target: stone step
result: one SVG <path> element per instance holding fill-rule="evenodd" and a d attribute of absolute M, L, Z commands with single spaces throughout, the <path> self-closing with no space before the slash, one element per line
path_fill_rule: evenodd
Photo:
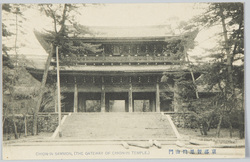
<path fill-rule="evenodd" d="M 66 139 L 74 138 L 79 139 L 109 139 L 132 140 L 148 139 L 159 138 L 163 139 L 170 138 L 175 138 L 175 135 L 170 124 L 168 120 L 165 116 L 160 113 L 73 113 L 72 115 L 67 117 L 62 127 L 63 138 Z"/>
<path fill-rule="evenodd" d="M 127 112 L 104 112 L 106 113 L 98 112 L 80 112 L 76 113 L 72 113 L 72 115 L 77 116 L 88 115 L 99 116 L 103 116 L 107 115 L 105 116 L 120 115 L 126 115 L 124 116 L 128 115 L 130 116 L 143 115 L 156 115 L 156 114 L 160 115 L 162 113 L 156 112 L 135 112 L 131 113 Z"/>

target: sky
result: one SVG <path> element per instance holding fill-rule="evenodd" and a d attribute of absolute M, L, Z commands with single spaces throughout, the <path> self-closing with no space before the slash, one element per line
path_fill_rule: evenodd
<path fill-rule="evenodd" d="M 151 3 L 147 3 L 145 4 L 109 4 L 97 6 L 93 6 L 87 7 L 83 10 L 80 22 L 87 25 L 91 25 L 96 26 L 100 25 L 107 26 L 132 26 L 153 25 L 168 24 L 171 18 L 183 20 L 187 20 L 191 18 L 195 15 L 201 13 L 201 10 L 196 9 L 194 10 L 195 6 L 197 9 L 198 7 L 191 3 Z"/>
<path fill-rule="evenodd" d="M 87 26 L 137 26 L 160 25 L 165 25 L 170 24 L 174 29 L 179 21 L 188 21 L 194 16 L 198 15 L 204 12 L 204 8 L 207 4 L 197 3 L 152 3 L 138 4 L 134 3 L 132 4 L 111 4 L 89 5 L 82 7 L 78 10 L 80 14 L 76 14 L 75 21 Z M 18 53 L 22 53 L 29 59 L 42 65 L 44 64 L 46 60 L 47 54 L 36 39 L 33 32 L 34 29 L 41 31 L 45 29 L 51 29 L 52 25 L 51 21 L 45 16 L 38 11 L 34 9 L 29 9 L 24 12 L 24 16 L 27 20 L 23 20 L 22 26 L 19 30 L 18 39 L 19 44 L 24 46 L 18 50 Z M 215 40 L 209 37 L 217 30 L 213 30 L 209 31 L 210 32 L 204 31 L 200 32 L 195 40 L 198 43 L 195 49 L 189 52 L 190 56 L 194 56 L 205 55 L 203 48 L 213 48 L 215 45 Z M 13 15 L 3 15 L 3 22 L 10 22 L 14 19 Z M 6 42 L 10 45 L 14 45 L 14 39 L 9 39 L 2 42 Z M 15 26 L 10 26 L 9 29 L 15 32 Z M 24 35 L 20 32 L 22 29 L 25 33 Z"/>

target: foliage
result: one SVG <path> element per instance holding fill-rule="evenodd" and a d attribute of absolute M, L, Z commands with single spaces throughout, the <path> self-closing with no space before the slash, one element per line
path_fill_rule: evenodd
<path fill-rule="evenodd" d="M 223 40 L 222 43 L 218 43 L 218 48 L 210 51 L 210 57 L 214 58 L 213 62 L 193 67 L 196 72 L 203 72 L 202 76 L 198 81 L 196 80 L 193 84 L 183 83 L 186 88 L 180 87 L 179 90 L 180 98 L 185 98 L 181 100 L 188 99 L 188 103 L 184 106 L 181 107 L 181 111 L 190 114 L 186 116 L 187 121 L 194 124 L 195 123 L 202 124 L 201 134 L 206 135 L 206 131 L 209 131 L 209 126 L 212 122 L 216 126 L 217 124 L 217 137 L 219 135 L 221 124 L 224 122 L 228 124 L 230 130 L 237 125 L 241 134 L 244 134 L 244 122 L 238 118 L 241 118 L 244 113 L 244 43 L 244 30 L 243 7 L 243 3 L 210 3 L 209 7 L 205 13 L 197 17 L 192 21 L 200 28 L 209 28 L 216 25 L 220 25 L 223 32 L 219 34 Z M 192 100 L 185 94 L 189 94 L 187 91 L 193 92 L 191 88 L 187 87 L 197 87 L 197 85 L 206 85 L 206 90 L 207 92 L 216 90 L 215 96 L 206 100 L 199 98 Z"/>
<path fill-rule="evenodd" d="M 58 115 L 56 114 L 42 114 L 44 115 L 39 115 L 38 122 L 38 131 L 41 132 L 47 132 L 51 133 L 54 132 L 57 127 L 58 123 Z M 30 116 L 21 115 L 15 117 L 15 122 L 17 123 L 17 127 L 18 137 L 24 136 L 25 134 L 25 129 L 24 122 L 25 122 L 24 118 L 26 117 L 27 123 L 27 136 L 28 136 L 32 135 L 33 127 L 33 116 L 29 115 Z M 11 117 L 7 117 L 5 123 L 3 127 L 3 135 L 7 135 L 6 139 L 4 137 L 3 140 L 9 140 L 13 137 L 12 136 L 14 128 L 12 119 Z"/>
<path fill-rule="evenodd" d="M 89 112 L 100 112 L 101 110 L 100 102 L 95 100 L 88 100 L 88 102 L 86 102 L 86 107 L 87 107 L 86 111 Z"/>
<path fill-rule="evenodd" d="M 27 103 L 25 99 L 25 101 L 15 102 L 17 98 L 18 94 L 17 87 L 20 87 L 23 82 L 24 78 L 26 78 L 27 73 L 25 69 L 25 63 L 28 61 L 22 56 L 18 56 L 17 53 L 17 38 L 18 28 L 22 22 L 17 20 L 19 19 L 17 18 L 22 19 L 22 14 L 21 10 L 22 6 L 20 6 L 13 4 L 4 4 L 3 3 L 2 8 L 4 12 L 2 13 L 8 15 L 12 15 L 16 18 L 12 21 L 11 20 L 7 26 L 7 19 L 4 19 L 2 25 L 2 34 L 4 39 L 6 39 L 10 37 L 15 37 L 15 45 L 12 47 L 9 46 L 9 43 L 3 40 L 3 50 L 2 48 L 3 54 L 3 97 L 3 103 L 4 101 L 3 108 L 3 123 L 4 125 L 5 117 L 6 115 L 13 114 L 19 111 L 23 108 L 23 105 Z M 13 49 L 15 50 L 15 56 L 9 54 L 8 52 Z M 10 26 L 15 26 L 15 32 L 10 31 Z M 26 96 L 28 92 L 20 95 Z M 15 120 L 13 117 L 13 122 L 15 126 Z M 23 110 L 22 113 L 24 113 Z"/>
<path fill-rule="evenodd" d="M 80 14 L 77 10 L 80 6 L 76 4 L 41 4 L 40 7 L 41 12 L 47 14 L 45 15 L 53 20 L 54 29 L 52 30 L 48 30 L 44 33 L 35 32 L 38 39 L 46 50 L 52 42 L 55 46 L 59 46 L 59 56 L 61 59 L 65 57 L 69 58 L 67 60 L 73 57 L 73 59 L 77 57 L 77 55 L 82 54 L 87 52 L 91 52 L 94 53 L 102 51 L 102 49 L 99 49 L 100 45 L 101 44 L 96 44 L 84 43 L 78 39 L 77 40 L 74 38 L 79 38 L 85 35 L 85 34 L 89 34 L 93 35 L 90 30 L 86 27 L 76 22 L 74 22 L 74 15 L 76 14 Z"/>
<path fill-rule="evenodd" d="M 183 118 L 185 121 L 185 126 L 191 128 L 200 128 L 201 126 L 201 134 L 202 134 L 206 135 L 208 130 L 210 129 L 212 123 L 215 116 L 216 106 L 215 108 L 214 99 L 217 98 L 213 95 L 205 95 L 204 97 L 196 98 L 195 90 L 197 85 L 195 85 L 193 81 L 192 81 L 189 73 L 180 72 L 180 73 L 172 75 L 166 74 L 164 75 L 167 75 L 167 79 L 165 81 L 171 88 L 174 93 L 174 98 L 173 103 L 175 111 L 179 112 L 179 117 Z M 174 84 L 171 83 L 174 82 Z"/>
<path fill-rule="evenodd" d="M 2 6 L 4 13 L 9 19 L 4 19 L 2 24 L 3 28 L 2 32 L 4 40 L 3 41 L 3 78 L 3 126 L 11 124 L 11 129 L 13 128 L 15 133 L 15 137 L 18 138 L 19 129 L 23 129 L 24 123 L 17 120 L 16 114 L 28 115 L 33 113 L 35 109 L 35 97 L 37 96 L 38 88 L 38 83 L 26 70 L 27 64 L 33 64 L 26 59 L 24 55 L 19 54 L 18 49 L 22 46 L 18 40 L 18 33 L 23 32 L 22 25 L 22 21 L 25 20 L 22 13 L 28 6 L 24 5 L 10 4 L 3 4 Z M 54 104 L 53 95 L 43 95 L 43 107 L 48 107 L 48 105 Z M 15 43 L 9 43 L 8 40 L 15 38 Z M 46 88 L 47 94 L 49 89 Z M 8 119 L 9 123 L 5 123 Z M 11 17 L 16 17 L 12 20 Z M 14 29 L 11 27 L 14 26 Z M 50 100 L 46 99 L 49 98 Z M 44 97 L 47 96 L 47 98 Z"/>

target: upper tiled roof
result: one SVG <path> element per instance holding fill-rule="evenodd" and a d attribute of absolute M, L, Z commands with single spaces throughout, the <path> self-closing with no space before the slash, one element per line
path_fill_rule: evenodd
<path fill-rule="evenodd" d="M 174 32 L 171 29 L 169 25 L 159 25 L 155 26 L 95 26 L 83 27 L 87 30 L 92 34 L 82 34 L 78 35 L 78 37 L 93 38 L 115 38 L 113 37 L 120 38 L 127 38 L 134 37 L 132 38 L 141 37 L 159 37 L 170 36 L 174 36 Z M 73 29 L 73 28 L 74 27 L 70 28 Z"/>

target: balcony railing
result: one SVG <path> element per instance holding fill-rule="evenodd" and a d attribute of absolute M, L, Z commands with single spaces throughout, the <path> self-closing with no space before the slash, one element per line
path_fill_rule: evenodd
<path fill-rule="evenodd" d="M 152 55 L 144 56 L 135 56 L 137 55 L 129 56 L 112 56 L 114 55 L 106 56 L 99 55 L 93 56 L 88 56 L 84 55 L 86 56 L 76 57 L 67 57 L 63 58 L 60 62 L 61 66 L 63 64 L 82 65 L 112 65 L 117 64 L 122 65 L 126 64 L 130 65 L 151 64 L 177 64 L 182 62 L 182 59 L 181 59 L 176 56 L 168 56 L 164 55 L 150 56 Z M 51 62 L 54 63 L 55 63 L 55 59 Z"/>

